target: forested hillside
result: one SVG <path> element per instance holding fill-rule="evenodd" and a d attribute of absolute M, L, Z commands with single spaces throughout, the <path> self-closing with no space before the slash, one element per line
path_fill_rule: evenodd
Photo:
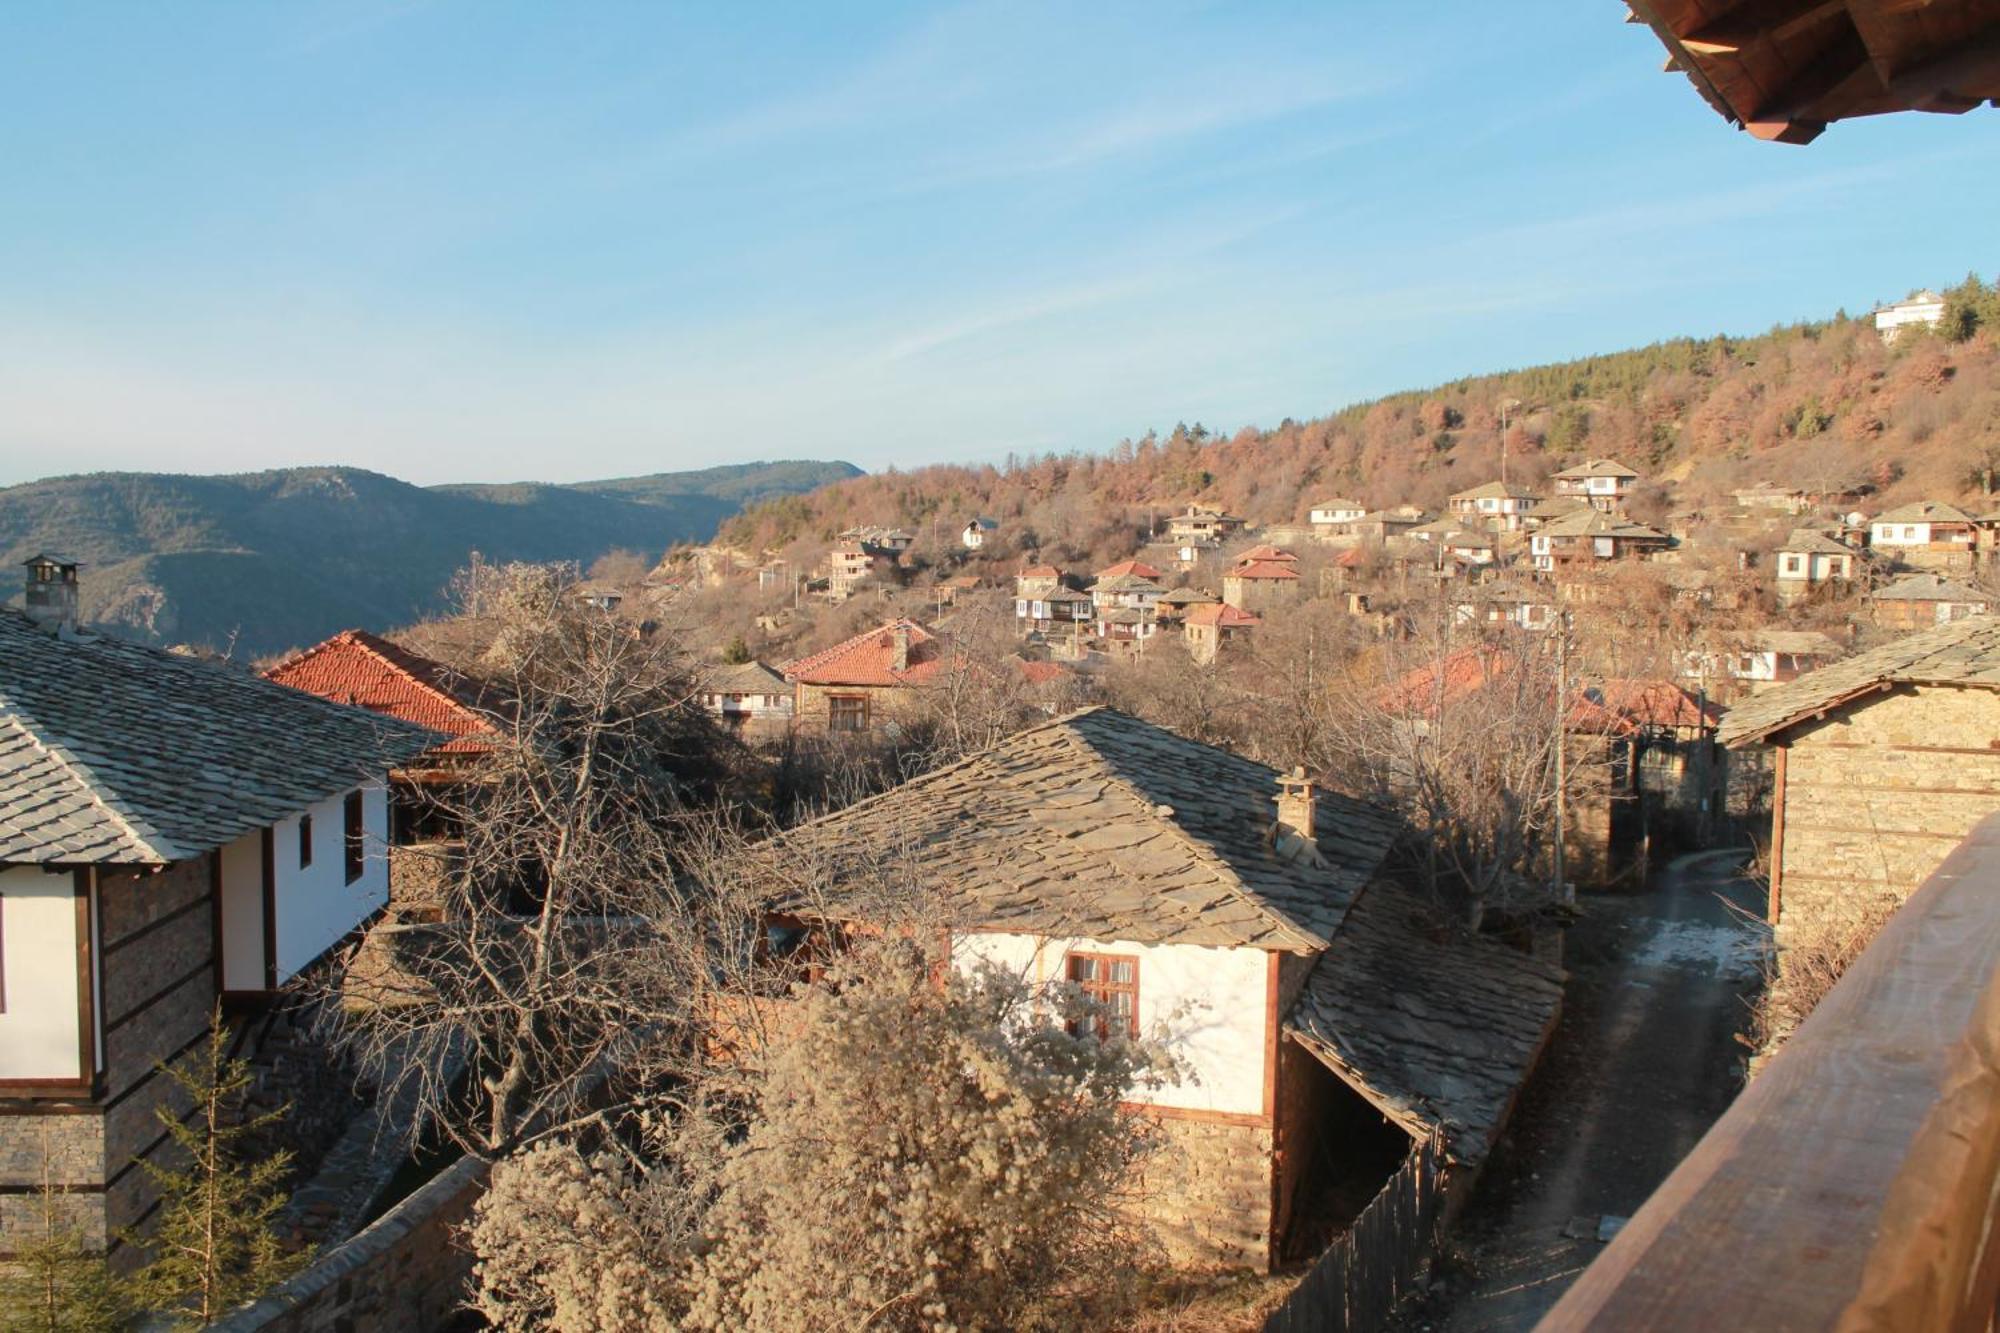
<path fill-rule="evenodd" d="M 1105 453 L 1012 458 L 999 467 L 940 466 L 872 475 L 756 506 L 723 526 L 723 538 L 755 550 L 826 539 L 853 522 L 960 525 L 972 513 L 998 518 L 1018 549 L 1039 545 L 1066 560 L 1117 555 L 1130 549 L 1134 521 L 1197 499 L 1264 522 L 1300 520 L 1315 499 L 1346 494 L 1376 507 L 1406 501 L 1436 509 L 1448 494 L 1498 477 L 1504 448 L 1509 480 L 1534 486 L 1555 470 L 1591 456 L 1615 456 L 1653 479 L 1633 507 L 1641 518 L 1722 502 L 1732 488 L 1769 479 L 1818 489 L 1861 488 L 1882 505 L 1910 498 L 1977 499 L 2000 451 L 2000 294 L 1974 277 L 1952 291 L 1945 327 L 1885 346 L 1866 317 L 1798 324 L 1753 337 L 1690 338 L 1552 365 L 1468 378 L 1348 407 L 1327 417 L 1218 436 L 1197 424 L 1121 442 Z"/>
<path fill-rule="evenodd" d="M 360 469 L 322 467 L 222 476 L 123 473 L 48 479 L 0 489 L 0 600 L 19 591 L 23 558 L 46 549 L 86 562 L 82 606 L 85 618 L 155 642 L 231 643 L 251 655 L 308 643 L 343 627 L 400 625 L 441 608 L 446 582 L 475 549 L 494 560 L 592 560 L 620 547 L 654 556 L 677 542 L 704 540 L 747 499 L 856 474 L 847 463 L 751 464 L 566 487 L 531 483 L 423 488 Z"/>

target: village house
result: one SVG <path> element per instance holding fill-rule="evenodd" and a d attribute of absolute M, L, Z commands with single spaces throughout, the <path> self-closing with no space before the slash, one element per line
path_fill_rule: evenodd
<path fill-rule="evenodd" d="M 1343 497 L 1335 497 L 1313 504 L 1309 511 L 1309 521 L 1315 535 L 1323 540 L 1352 536 L 1351 526 L 1368 512 L 1366 506 L 1355 500 Z"/>
<path fill-rule="evenodd" d="M 1942 322 L 1945 309 L 1944 298 L 1930 289 L 1920 289 L 1900 301 L 1879 307 L 1873 313 L 1874 326 L 1884 343 L 1892 343 L 1908 329 L 1934 327 Z"/>
<path fill-rule="evenodd" d="M 969 669 L 946 640 L 910 620 L 900 618 L 784 666 L 784 678 L 794 686 L 793 717 L 799 725 L 832 734 L 894 733 L 899 727 L 921 716 L 926 706 L 925 690 L 943 683 L 947 673 Z"/>
<path fill-rule="evenodd" d="M 161 1064 L 179 1060 L 207 1034 L 219 995 L 255 1010 L 388 904 L 389 772 L 443 741 L 437 733 L 281 686 L 228 664 L 166 652 L 75 629 L 74 564 L 61 561 L 54 577 L 69 580 L 67 596 L 31 574 L 29 614 L 0 610 L 0 1234 L 23 1235 L 47 1166 L 63 1212 L 90 1244 L 123 1265 L 135 1258 L 117 1232 L 143 1225 L 159 1196 L 140 1159 L 166 1165 L 156 1107 L 179 1105 Z"/>
<path fill-rule="evenodd" d="M 1225 603 L 1206 602 L 1190 606 L 1181 618 L 1184 637 L 1191 655 L 1197 662 L 1206 664 L 1214 661 L 1229 643 L 1248 637 L 1251 630 L 1262 622 L 1259 616 Z"/>
<path fill-rule="evenodd" d="M 1015 577 L 1015 595 L 1017 599 L 1031 598 L 1054 591 L 1064 586 L 1064 575 L 1060 568 L 1046 564 L 1025 566 Z"/>
<path fill-rule="evenodd" d="M 1603 512 L 1611 512 L 1622 507 L 1640 475 L 1629 467 L 1609 459 L 1591 459 L 1582 464 L 1555 473 L 1551 479 L 1555 496 L 1580 500 Z"/>
<path fill-rule="evenodd" d="M 1550 574 L 1565 565 L 1646 557 L 1673 546 L 1673 539 L 1656 529 L 1593 507 L 1550 521 L 1535 529 L 1530 538 L 1530 551 L 1534 570 Z"/>
<path fill-rule="evenodd" d="M 1357 540 L 1380 543 L 1405 534 L 1410 530 L 1429 521 L 1432 515 L 1417 506 L 1403 505 L 1365 514 L 1350 525 L 1344 536 Z"/>
<path fill-rule="evenodd" d="M 1190 587 L 1181 587 L 1169 591 L 1160 599 L 1156 609 L 1156 616 L 1162 624 L 1173 624 L 1182 622 L 1187 612 L 1197 606 L 1219 604 L 1220 599 L 1212 593 Z"/>
<path fill-rule="evenodd" d="M 1821 632 L 1774 629 L 1760 629 L 1721 633 L 1722 647 L 1712 650 L 1692 650 L 1684 655 L 1682 677 L 1696 682 L 1705 691 L 1728 696 L 1757 692 L 1792 681 L 1837 660 L 1846 651 L 1833 639 Z"/>
<path fill-rule="evenodd" d="M 977 517 L 968 522 L 961 533 L 961 542 L 964 548 L 970 550 L 983 549 L 991 535 L 998 530 L 998 523 L 991 518 Z"/>
<path fill-rule="evenodd" d="M 1518 531 L 1523 527 L 1526 516 L 1539 501 L 1540 497 L 1522 488 L 1496 481 L 1451 495 L 1448 500 L 1449 511 L 1462 520 L 1478 519 L 1495 530 Z"/>
<path fill-rule="evenodd" d="M 1158 575 L 1150 577 L 1135 573 L 1107 573 L 1096 579 L 1088 590 L 1094 607 L 1100 612 L 1113 609 L 1125 609 L 1142 613 L 1150 620 L 1157 605 L 1167 590 L 1158 580 Z"/>
<path fill-rule="evenodd" d="M 1795 528 L 1777 549 L 1774 573 L 1777 598 L 1783 603 L 1798 601 L 1828 584 L 1847 584 L 1853 580 L 1856 551 L 1815 529 Z"/>
<path fill-rule="evenodd" d="M 703 669 L 698 686 L 703 706 L 728 726 L 752 738 L 780 737 L 789 730 L 795 708 L 795 690 L 782 673 L 762 662 L 755 660 L 733 665 L 721 665 Z"/>
<path fill-rule="evenodd" d="M 1547 630 L 1555 621 L 1556 609 L 1545 587 L 1536 587 L 1510 581 L 1506 583 L 1491 583 L 1464 594 L 1454 608 L 1457 623 L 1535 631 Z"/>
<path fill-rule="evenodd" d="M 1923 501 L 1905 505 L 1876 516 L 1869 522 L 1869 547 L 1897 565 L 1943 571 L 1971 569 L 1976 559 L 1978 531 L 1973 517 L 1954 506 L 1940 502 Z"/>
<path fill-rule="evenodd" d="M 900 528 L 871 525 L 862 525 L 845 530 L 838 534 L 838 540 L 857 544 L 874 552 L 897 556 L 906 551 L 915 543 L 916 534 Z"/>
<path fill-rule="evenodd" d="M 1764 744 L 1773 748 L 1774 780 L 1769 866 L 1769 911 L 1781 948 L 1824 926 L 1851 927 L 1875 905 L 1901 902 L 1983 818 L 2000 808 L 2000 620 L 1981 615 L 1908 636 L 1800 678 L 1733 707 L 1718 732 L 1732 749 Z"/>
<path fill-rule="evenodd" d="M 1018 593 L 1015 602 L 1016 619 L 1023 632 L 1044 634 L 1090 623 L 1094 607 L 1093 599 L 1085 593 L 1058 585 L 1024 594 Z"/>
<path fill-rule="evenodd" d="M 1242 610 L 1261 614 L 1281 604 L 1296 600 L 1302 589 L 1298 558 L 1294 554 L 1268 546 L 1258 546 L 1245 553 L 1222 577 L 1222 602 Z"/>
<path fill-rule="evenodd" d="M 773 898 L 779 921 L 838 927 L 841 902 L 876 903 L 883 849 L 907 849 L 908 877 L 943 916 L 956 965 L 996 964 L 1041 986 L 1069 982 L 1104 1004 L 1098 1031 L 1160 1039 L 1186 1067 L 1181 1081 L 1131 1092 L 1130 1109 L 1151 1119 L 1163 1141 L 1132 1184 L 1172 1258 L 1262 1269 L 1312 1254 L 1426 1140 L 1441 1135 L 1457 1181 L 1470 1181 L 1496 1138 L 1558 1015 L 1562 975 L 1554 966 L 1453 929 L 1426 901 L 1380 872 L 1400 826 L 1389 813 L 1113 711 L 1096 707 L 1031 728 L 982 753 L 781 835 L 771 844 L 773 865 L 813 864 L 824 878 Z"/>
<path fill-rule="evenodd" d="M 843 540 L 832 547 L 828 554 L 826 564 L 829 601 L 840 602 L 852 596 L 857 587 L 875 575 L 878 557 L 860 542 Z"/>
<path fill-rule="evenodd" d="M 1210 548 L 1226 539 L 1244 526 L 1245 520 L 1219 509 L 1191 504 L 1184 511 L 1167 520 L 1170 540 L 1177 545 L 1194 544 Z"/>
<path fill-rule="evenodd" d="M 1768 480 L 1731 492 L 1734 503 L 1741 509 L 1766 509 L 1794 515 L 1804 514 L 1812 506 L 1807 492 L 1800 488 L 1783 486 Z"/>
<path fill-rule="evenodd" d="M 1990 599 L 1979 590 L 1933 573 L 1917 573 L 1905 576 L 1872 592 L 1869 597 L 1875 624 L 1883 628 L 1898 630 L 1918 630 L 1988 612 Z"/>
<path fill-rule="evenodd" d="M 366 631 L 346 630 L 267 669 L 265 677 L 279 684 L 429 729 L 447 739 L 389 773 L 389 865 L 392 908 L 405 919 L 435 916 L 438 880 L 448 861 L 448 849 L 464 836 L 453 815 L 454 797 L 480 781 L 479 770 L 498 742 L 493 716 L 479 708 L 477 686 L 443 664 Z"/>
<path fill-rule="evenodd" d="M 1591 507 L 1584 501 L 1570 497 L 1557 496 L 1540 500 L 1523 515 L 1523 530 L 1532 532 L 1552 522 L 1570 517 Z"/>

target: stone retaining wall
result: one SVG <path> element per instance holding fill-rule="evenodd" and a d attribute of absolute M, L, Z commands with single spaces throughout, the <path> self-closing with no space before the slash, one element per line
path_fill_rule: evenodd
<path fill-rule="evenodd" d="M 308 1269 L 263 1298 L 210 1325 L 211 1333 L 367 1333 L 377 1330 L 430 1330 L 449 1325 L 463 1298 L 473 1258 L 458 1246 L 456 1236 L 485 1187 L 491 1163 L 482 1158 L 466 1156 L 351 1239 L 327 1252 Z"/>

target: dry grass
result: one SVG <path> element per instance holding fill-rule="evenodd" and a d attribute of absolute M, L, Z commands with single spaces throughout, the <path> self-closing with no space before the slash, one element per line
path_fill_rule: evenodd
<path fill-rule="evenodd" d="M 1138 1309 L 1127 1327 L 1142 1333 L 1241 1333 L 1261 1329 L 1267 1317 L 1281 1304 L 1299 1280 L 1299 1274 L 1269 1275 L 1232 1271 L 1189 1270 L 1149 1275 L 1142 1284 Z"/>

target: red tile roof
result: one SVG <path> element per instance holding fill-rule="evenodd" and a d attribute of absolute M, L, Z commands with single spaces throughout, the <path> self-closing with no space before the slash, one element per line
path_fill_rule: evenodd
<path fill-rule="evenodd" d="M 454 737 L 429 753 L 483 754 L 491 749 L 491 723 L 461 695 L 458 676 L 444 665 L 358 628 L 344 631 L 272 667 L 263 674 L 274 682 L 344 704 L 356 705 L 399 720 L 412 722 Z"/>
<path fill-rule="evenodd" d="M 1023 568 L 1016 577 L 1023 579 L 1061 579 L 1061 570 L 1052 565 L 1034 565 Z"/>
<path fill-rule="evenodd" d="M 1641 725 L 1678 728 L 1717 727 L 1724 711 L 1712 701 L 1702 701 L 1685 689 L 1669 680 L 1612 679 L 1606 681 L 1602 691 L 1603 701 L 1606 707 Z"/>
<path fill-rule="evenodd" d="M 1191 607 L 1185 614 L 1185 624 L 1200 626 L 1214 626 L 1226 628 L 1245 627 L 1263 623 L 1259 616 L 1226 604 L 1216 603 L 1207 603 Z"/>
<path fill-rule="evenodd" d="M 950 660 L 943 641 L 912 621 L 905 619 L 888 623 L 786 665 L 784 671 L 787 678 L 814 685 L 889 686 L 925 684 L 937 676 Z M 892 669 L 898 628 L 907 632 L 909 640 L 906 670 L 899 672 Z"/>
<path fill-rule="evenodd" d="M 1377 702 L 1382 709 L 1406 717 L 1434 716 L 1438 701 L 1457 703 L 1490 686 L 1507 680 L 1521 665 L 1516 655 L 1485 645 L 1473 645 L 1453 651 L 1438 664 L 1415 668 L 1378 693 Z M 1569 707 L 1565 730 L 1577 733 L 1625 735 L 1637 729 L 1635 719 L 1609 704 L 1602 689 L 1588 688 L 1579 691 Z"/>
<path fill-rule="evenodd" d="M 1277 561 L 1267 560 L 1255 560 L 1243 564 L 1229 571 L 1232 577 L 1252 579 L 1299 579 L 1299 574 L 1291 565 Z"/>
<path fill-rule="evenodd" d="M 1239 563 L 1246 564 L 1256 561 L 1275 561 L 1297 563 L 1298 558 L 1295 554 L 1267 544 L 1262 544 L 1248 550 L 1239 558 Z"/>
<path fill-rule="evenodd" d="M 1096 578 L 1101 579 L 1122 575 L 1131 575 L 1150 580 L 1157 580 L 1163 577 L 1162 572 L 1153 566 L 1137 560 L 1129 560 L 1097 572 Z"/>
<path fill-rule="evenodd" d="M 1014 662 L 1017 670 L 1027 684 L 1042 685 L 1058 681 L 1075 674 L 1071 669 L 1064 665 L 1056 662 L 1015 658 Z"/>

